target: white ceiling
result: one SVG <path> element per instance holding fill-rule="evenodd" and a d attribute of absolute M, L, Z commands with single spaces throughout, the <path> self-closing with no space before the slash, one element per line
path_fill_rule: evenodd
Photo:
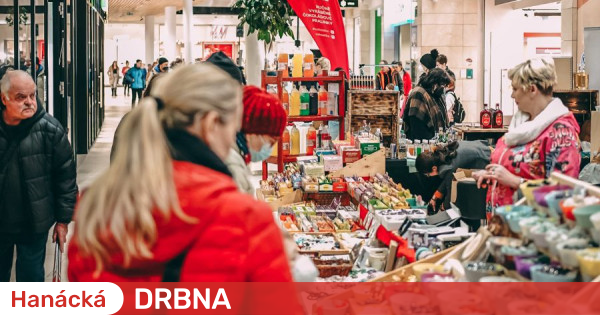
<path fill-rule="evenodd" d="M 183 0 L 109 0 L 108 15 L 109 22 L 117 23 L 130 22 L 140 22 L 144 16 L 154 15 L 155 16 L 159 16 L 164 15 L 164 8 L 168 6 L 175 6 L 179 11 L 183 6 Z M 235 0 L 193 0 L 193 6 L 198 7 L 231 7 L 235 2 Z"/>

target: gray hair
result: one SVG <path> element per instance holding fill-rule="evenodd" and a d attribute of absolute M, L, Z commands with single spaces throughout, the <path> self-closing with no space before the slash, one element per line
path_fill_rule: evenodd
<path fill-rule="evenodd" d="M 8 92 L 10 91 L 11 87 L 12 79 L 15 77 L 24 77 L 31 78 L 31 76 L 27 72 L 20 70 L 9 70 L 11 71 L 7 71 L 0 81 L 0 93 L 4 94 L 7 99 L 9 98 Z"/>

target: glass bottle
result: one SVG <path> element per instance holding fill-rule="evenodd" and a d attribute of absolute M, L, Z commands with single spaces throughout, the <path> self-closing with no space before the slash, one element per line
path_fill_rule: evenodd
<path fill-rule="evenodd" d="M 416 149 L 415 145 L 412 140 L 407 140 L 407 157 L 414 158 L 416 157 Z"/>
<path fill-rule="evenodd" d="M 300 116 L 301 98 L 299 90 L 297 89 L 295 85 L 294 86 L 291 94 L 290 105 L 290 116 Z"/>
<path fill-rule="evenodd" d="M 309 115 L 314 116 L 319 114 L 319 94 L 315 87 L 313 86 L 312 86 L 309 92 L 310 101 L 309 104 Z"/>
<path fill-rule="evenodd" d="M 303 76 L 303 58 L 302 54 L 298 53 L 295 53 L 292 59 L 292 67 L 293 65 L 292 72 L 292 77 L 297 78 L 299 78 Z"/>
<path fill-rule="evenodd" d="M 422 149 L 421 140 L 415 140 L 415 156 L 417 157 L 422 153 Z"/>
<path fill-rule="evenodd" d="M 299 155 L 300 153 L 300 133 L 298 128 L 294 125 L 293 126 L 291 132 L 291 143 L 290 154 L 293 155 Z"/>
<path fill-rule="evenodd" d="M 398 149 L 398 159 L 406 159 L 407 155 L 407 140 L 403 130 L 400 130 L 400 135 Z"/>
<path fill-rule="evenodd" d="M 331 137 L 328 128 L 327 124 L 323 125 L 323 129 L 321 135 L 322 148 L 325 149 L 329 149 L 330 147 L 331 141 Z"/>
<path fill-rule="evenodd" d="M 492 118 L 491 113 L 489 109 L 488 104 L 484 104 L 484 108 L 480 113 L 480 120 L 481 128 L 485 129 L 489 129 L 492 128 Z"/>
<path fill-rule="evenodd" d="M 310 95 L 308 90 L 305 86 L 301 86 L 300 93 L 300 116 L 308 116 L 310 113 L 309 104 L 310 106 Z"/>
<path fill-rule="evenodd" d="M 422 143 L 422 151 L 421 153 L 431 152 L 430 151 L 430 147 L 429 140 L 423 140 Z"/>
<path fill-rule="evenodd" d="M 503 120 L 503 113 L 500 107 L 499 103 L 496 103 L 496 110 L 494 111 L 493 118 L 493 128 L 503 128 L 504 125 Z"/>

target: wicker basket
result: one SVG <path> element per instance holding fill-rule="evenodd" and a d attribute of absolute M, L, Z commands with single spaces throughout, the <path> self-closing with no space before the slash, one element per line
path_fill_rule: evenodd
<path fill-rule="evenodd" d="M 304 201 L 312 201 L 316 205 L 329 205 L 333 203 L 334 198 L 341 198 L 341 205 L 345 206 L 349 206 L 351 204 L 351 200 L 350 195 L 346 192 L 330 192 L 308 193 L 304 192 L 303 197 Z"/>

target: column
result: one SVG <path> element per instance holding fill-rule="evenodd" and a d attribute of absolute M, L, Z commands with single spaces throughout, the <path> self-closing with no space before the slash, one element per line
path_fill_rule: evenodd
<path fill-rule="evenodd" d="M 258 39 L 257 33 L 256 32 L 246 37 L 246 77 L 248 85 L 252 85 L 261 86 L 261 71 L 263 70 L 264 62 L 264 47 L 261 57 L 261 46 L 265 47 Z M 245 26 L 245 31 L 247 34 L 247 26 Z"/>
<path fill-rule="evenodd" d="M 167 6 L 169 7 L 165 7 L 165 22 L 166 32 L 164 40 L 165 56 L 169 61 L 173 61 L 176 57 L 176 7 L 172 6 Z"/>
<path fill-rule="evenodd" d="M 155 20 L 154 16 L 147 16 L 144 18 L 145 24 L 145 58 L 144 63 L 151 64 L 156 59 L 154 54 L 155 50 Z"/>
<path fill-rule="evenodd" d="M 573 69 L 576 71 L 580 56 L 577 52 L 578 42 L 578 9 L 576 0 L 565 0 L 561 2 L 561 54 L 564 56 L 573 56 Z"/>
<path fill-rule="evenodd" d="M 192 54 L 192 43 L 191 36 L 193 25 L 192 19 L 193 15 L 193 0 L 184 0 L 183 15 L 184 42 L 184 54 L 183 56 L 187 64 L 188 63 L 194 63 L 194 58 Z"/>

